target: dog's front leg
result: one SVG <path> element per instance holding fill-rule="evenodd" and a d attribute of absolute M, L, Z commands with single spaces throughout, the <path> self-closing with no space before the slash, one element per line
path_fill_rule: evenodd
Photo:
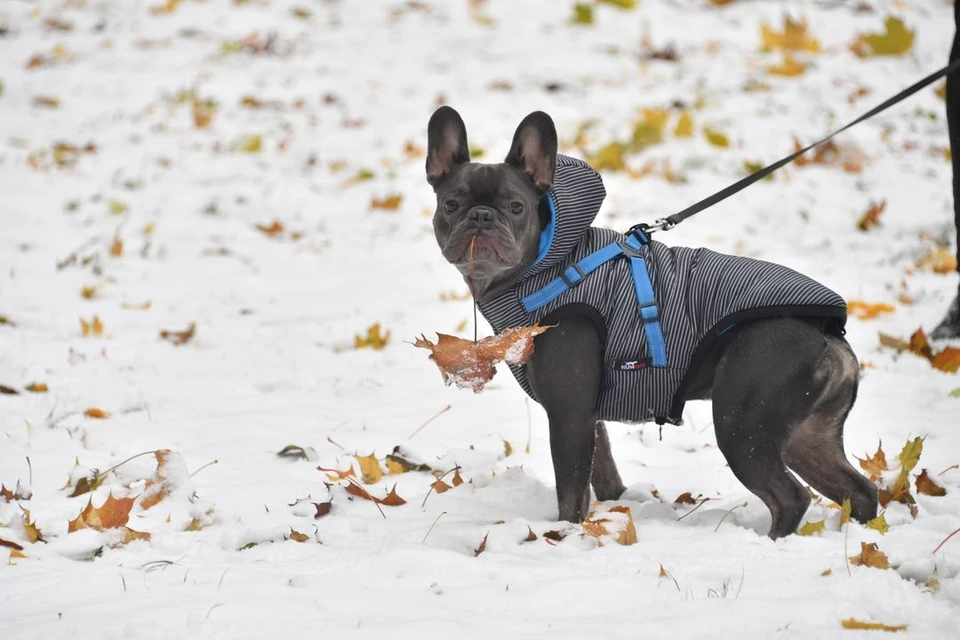
<path fill-rule="evenodd" d="M 580 522 L 587 516 L 589 504 L 589 490 L 597 424 L 597 403 L 602 374 L 603 344 L 594 324 L 584 316 L 571 314 L 558 319 L 557 326 L 536 338 L 534 351 L 527 365 L 528 378 L 535 393 L 548 415 L 551 451 L 555 473 L 560 521 Z M 549 324 L 549 318 L 545 318 L 544 323 Z"/>

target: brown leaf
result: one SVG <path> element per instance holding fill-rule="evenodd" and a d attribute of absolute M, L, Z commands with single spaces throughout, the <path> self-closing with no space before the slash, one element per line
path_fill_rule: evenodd
<path fill-rule="evenodd" d="M 916 477 L 915 482 L 917 492 L 921 494 L 938 497 L 946 495 L 946 489 L 936 484 L 929 476 L 926 469 L 923 469 L 920 475 Z"/>
<path fill-rule="evenodd" d="M 542 533 L 543 538 L 557 542 L 563 540 L 567 535 L 557 530 L 546 531 L 543 535 Z"/>
<path fill-rule="evenodd" d="M 874 482 L 881 478 L 882 473 L 888 470 L 888 466 L 886 460 L 884 451 L 882 449 L 882 441 L 879 441 L 877 452 L 871 456 L 862 459 L 856 457 L 862 469 L 870 474 L 870 480 Z"/>
<path fill-rule="evenodd" d="M 275 237 L 283 233 L 284 229 L 284 224 L 280 221 L 275 219 L 269 225 L 259 224 L 255 224 L 256 228 L 265 234 L 270 237 Z"/>
<path fill-rule="evenodd" d="M 446 384 L 454 384 L 460 388 L 471 388 L 478 394 L 495 374 L 495 364 L 502 361 L 516 365 L 523 364 L 532 352 L 534 345 L 533 338 L 552 327 L 536 325 L 507 329 L 497 336 L 490 336 L 476 343 L 453 336 L 438 333 L 438 339 L 436 345 L 423 337 L 415 341 L 414 346 L 431 350 L 430 358 L 435 361 L 442 374 Z"/>
<path fill-rule="evenodd" d="M 537 533 L 533 532 L 532 528 L 528 524 L 528 533 L 524 540 L 526 542 L 536 541 L 538 538 Z"/>
<path fill-rule="evenodd" d="M 178 346 L 185 344 L 194 337 L 196 329 L 196 322 L 191 322 L 187 329 L 181 331 L 163 330 L 160 333 L 160 337 Z"/>
<path fill-rule="evenodd" d="M 880 551 L 876 543 L 867 543 L 861 542 L 861 554 L 848 558 L 852 564 L 857 565 L 883 569 L 889 568 L 889 563 L 886 555 Z"/>
<path fill-rule="evenodd" d="M 106 419 L 110 417 L 109 413 L 99 408 L 90 408 L 84 411 L 84 416 L 89 418 L 100 419 Z"/>
<path fill-rule="evenodd" d="M 932 366 L 939 370 L 949 373 L 957 373 L 960 369 L 960 348 L 952 347 L 948 347 L 934 356 L 931 360 Z"/>
<path fill-rule="evenodd" d="M 111 245 L 109 249 L 109 254 L 113 257 L 120 257 L 123 255 L 123 251 L 124 247 L 122 239 L 116 236 L 115 236 L 112 241 Z"/>
<path fill-rule="evenodd" d="M 157 468 L 154 476 L 147 480 L 145 489 L 140 498 L 140 507 L 144 510 L 148 510 L 167 497 L 173 488 L 174 479 L 178 468 L 171 464 L 171 460 L 176 456 L 176 461 L 180 460 L 179 455 L 167 449 L 153 451 L 157 462 Z"/>
<path fill-rule="evenodd" d="M 0 547 L 7 547 L 19 551 L 23 551 L 24 547 L 15 542 L 5 540 L 0 537 Z"/>
<path fill-rule="evenodd" d="M 660 578 L 664 578 L 669 577 L 669 575 L 661 563 L 659 566 L 659 570 L 658 577 Z"/>
<path fill-rule="evenodd" d="M 300 543 L 304 543 L 309 541 L 309 536 L 295 530 L 291 526 L 290 531 L 289 539 L 293 540 Z"/>
<path fill-rule="evenodd" d="M 478 548 L 474 550 L 474 557 L 478 556 L 485 551 L 487 539 L 489 534 L 488 532 L 484 537 L 480 544 Z"/>
<path fill-rule="evenodd" d="M 315 519 L 318 519 L 327 515 L 331 512 L 332 508 L 332 500 L 328 500 L 330 501 L 319 503 L 313 503 L 316 509 Z"/>
<path fill-rule="evenodd" d="M 452 479 L 452 485 L 455 487 L 460 486 L 464 482 L 462 478 L 459 473 L 459 467 L 455 468 L 454 476 Z"/>
<path fill-rule="evenodd" d="M 403 195 L 395 194 L 381 199 L 375 198 L 371 200 L 370 208 L 376 210 L 394 210 L 398 209 L 403 199 Z"/>
<path fill-rule="evenodd" d="M 35 521 L 31 521 L 30 511 L 21 506 L 21 510 L 23 511 L 22 522 L 27 538 L 30 543 L 42 542 L 46 542 L 43 537 L 42 533 L 37 526 Z"/>
<path fill-rule="evenodd" d="M 914 353 L 922 356 L 928 359 L 932 359 L 933 355 L 932 350 L 927 337 L 922 328 L 915 331 L 911 336 L 909 342 L 909 350 Z"/>
<path fill-rule="evenodd" d="M 406 503 L 406 500 L 400 497 L 396 492 L 396 483 L 394 485 L 384 499 L 380 500 L 380 504 L 388 506 L 400 506 Z"/>
<path fill-rule="evenodd" d="M 92 499 L 88 500 L 88 504 L 76 518 L 68 523 L 68 533 L 88 528 L 100 531 L 122 527 L 128 523 L 129 513 L 133 506 L 136 498 L 115 498 L 111 493 L 103 504 L 98 508 L 93 508 Z"/>
<path fill-rule="evenodd" d="M 45 393 L 49 391 L 48 385 L 46 383 L 42 383 L 34 382 L 25 387 L 26 390 L 33 393 Z"/>
<path fill-rule="evenodd" d="M 436 493 L 441 494 L 453 488 L 448 484 L 439 479 L 434 482 L 431 485 L 432 488 Z"/>
<path fill-rule="evenodd" d="M 692 496 L 691 492 L 684 492 L 678 496 L 674 501 L 675 504 L 696 504 L 696 500 Z"/>
<path fill-rule="evenodd" d="M 15 388 L 0 384 L 0 394 L 9 395 L 19 395 L 19 392 Z"/>
<path fill-rule="evenodd" d="M 897 632 L 907 630 L 907 625 L 887 625 L 882 623 L 868 622 L 861 621 L 853 618 L 849 618 L 841 621 L 841 625 L 844 629 L 855 630 L 878 630 L 888 632 Z"/>
<path fill-rule="evenodd" d="M 878 203 L 871 202 L 868 208 L 858 221 L 857 226 L 858 229 L 865 232 L 874 227 L 880 226 L 880 215 L 884 212 L 886 205 L 886 201 L 882 200 Z"/>

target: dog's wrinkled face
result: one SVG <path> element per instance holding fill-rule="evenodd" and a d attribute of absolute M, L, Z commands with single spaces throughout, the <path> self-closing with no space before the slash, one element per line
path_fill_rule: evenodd
<path fill-rule="evenodd" d="M 539 202 L 552 185 L 557 151 L 556 133 L 551 118 L 541 112 L 531 113 L 518 127 L 511 149 L 503 164 L 482 164 L 470 162 L 465 127 L 457 111 L 442 106 L 434 114 L 428 126 L 427 179 L 437 193 L 437 207 L 434 219 L 435 234 L 444 257 L 459 269 L 477 301 L 492 299 L 511 286 L 537 259 L 540 233 L 544 222 Z"/>

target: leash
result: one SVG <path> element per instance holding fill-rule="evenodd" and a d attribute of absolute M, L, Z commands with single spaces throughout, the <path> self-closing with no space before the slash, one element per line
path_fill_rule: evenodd
<path fill-rule="evenodd" d="M 868 111 L 846 125 L 823 138 L 749 175 L 706 198 L 668 217 L 659 219 L 652 224 L 641 223 L 631 227 L 627 233 L 628 237 L 639 230 L 648 236 L 655 231 L 667 231 L 694 215 L 730 197 L 796 159 L 812 149 L 830 140 L 844 131 L 880 113 L 890 107 L 902 101 L 941 78 L 960 69 L 960 58 L 950 64 L 929 75 Z"/>

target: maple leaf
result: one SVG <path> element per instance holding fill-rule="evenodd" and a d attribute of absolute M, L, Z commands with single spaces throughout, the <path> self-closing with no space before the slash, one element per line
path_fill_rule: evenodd
<path fill-rule="evenodd" d="M 380 504 L 388 506 L 399 506 L 406 504 L 406 500 L 405 500 L 398 495 L 396 491 L 396 483 L 394 485 L 385 497 L 381 501 L 380 499 Z"/>
<path fill-rule="evenodd" d="M 178 346 L 185 344 L 194 337 L 196 329 L 196 322 L 191 322 L 187 329 L 181 331 L 163 330 L 160 333 L 160 338 L 168 341 Z"/>
<path fill-rule="evenodd" d="M 787 77 L 795 77 L 803 74 L 806 70 L 806 65 L 796 59 L 786 51 L 783 55 L 783 61 L 779 64 L 766 67 L 769 74 Z"/>
<path fill-rule="evenodd" d="M 957 373 L 960 369 L 960 348 L 952 347 L 948 347 L 931 358 L 931 365 L 940 370 L 949 373 Z"/>
<path fill-rule="evenodd" d="M 929 359 L 933 358 L 932 348 L 925 333 L 921 328 L 914 332 L 911 336 L 909 342 L 909 350 L 914 353 Z"/>
<path fill-rule="evenodd" d="M 817 53 L 822 50 L 817 39 L 807 33 L 807 20 L 792 21 L 789 16 L 785 16 L 783 31 L 779 32 L 767 24 L 762 24 L 760 28 L 763 51 L 783 50 L 788 51 L 805 51 L 813 53 Z"/>
<path fill-rule="evenodd" d="M 864 524 L 868 528 L 877 531 L 882 534 L 889 532 L 889 526 L 885 518 L 885 514 L 882 513 L 875 518 L 869 520 Z"/>
<path fill-rule="evenodd" d="M 611 536 L 618 545 L 631 545 L 637 543 L 637 535 L 630 508 L 625 506 L 617 505 L 604 512 L 593 512 L 581 524 L 586 534 L 599 540 L 605 536 Z"/>
<path fill-rule="evenodd" d="M 403 195 L 395 194 L 381 199 L 375 198 L 371 200 L 370 207 L 371 209 L 380 210 L 394 210 L 398 209 L 403 199 Z"/>
<path fill-rule="evenodd" d="M 385 461 L 388 474 L 399 474 L 414 471 L 423 472 L 427 472 L 431 471 L 431 466 L 421 463 L 416 463 L 409 460 L 401 455 L 399 446 L 397 446 L 392 453 L 386 456 Z"/>
<path fill-rule="evenodd" d="M 797 534 L 803 536 L 809 536 L 822 533 L 825 529 L 825 519 L 818 521 L 811 521 L 806 523 L 798 529 Z"/>
<path fill-rule="evenodd" d="M 359 349 L 368 347 L 377 350 L 383 349 L 389 341 L 391 332 L 387 331 L 385 334 L 381 333 L 381 324 L 378 322 L 369 326 L 365 337 L 358 335 L 355 336 L 355 348 Z"/>
<path fill-rule="evenodd" d="M 46 542 L 42 533 L 37 526 L 35 521 L 31 521 L 31 516 L 30 511 L 21 506 L 21 510 L 23 511 L 22 522 L 25 533 L 30 543 L 42 542 Z"/>
<path fill-rule="evenodd" d="M 870 474 L 870 480 L 873 481 L 880 479 L 882 473 L 888 470 L 888 467 L 884 452 L 882 449 L 882 441 L 878 441 L 878 448 L 876 453 L 872 456 L 868 456 L 862 459 L 857 457 L 859 464 L 863 470 Z"/>
<path fill-rule="evenodd" d="M 880 216 L 886 208 L 886 200 L 884 199 L 877 203 L 871 202 L 868 208 L 858 221 L 857 226 L 858 229 L 865 232 L 874 227 L 880 226 Z"/>
<path fill-rule="evenodd" d="M 887 16 L 884 21 L 885 33 L 879 33 L 859 34 L 849 48 L 859 57 L 866 57 L 890 55 L 901 55 L 907 52 L 912 48 L 915 32 L 907 28 L 902 20 L 893 16 Z"/>
<path fill-rule="evenodd" d="M 76 518 L 68 523 L 68 534 L 79 530 L 88 528 L 100 531 L 125 526 L 129 518 L 129 513 L 135 503 L 135 498 L 115 498 L 111 492 L 105 502 L 98 508 L 93 508 L 92 499 L 88 500 L 88 504 Z"/>
<path fill-rule="evenodd" d="M 878 630 L 888 632 L 897 632 L 907 630 L 907 625 L 887 625 L 882 623 L 868 622 L 861 621 L 853 618 L 849 618 L 841 621 L 841 625 L 844 629 L 855 630 Z"/>
<path fill-rule="evenodd" d="M 106 419 L 110 417 L 110 414 L 102 409 L 98 408 L 90 408 L 84 411 L 84 416 L 89 418 L 100 419 Z"/>
<path fill-rule="evenodd" d="M 506 329 L 498 335 L 488 337 L 476 343 L 449 335 L 439 333 L 436 345 L 423 337 L 415 341 L 414 346 L 432 351 L 429 358 L 435 361 L 447 385 L 454 384 L 459 388 L 472 388 L 475 393 L 479 393 L 494 376 L 496 371 L 495 366 L 500 360 L 515 365 L 520 365 L 526 362 L 534 347 L 534 337 L 543 333 L 553 327 L 536 325 Z"/>
<path fill-rule="evenodd" d="M 358 462 L 361 470 L 361 479 L 364 484 L 376 484 L 382 478 L 383 473 L 378 460 L 374 454 L 367 456 L 354 456 Z"/>
<path fill-rule="evenodd" d="M 139 498 L 140 507 L 144 510 L 150 509 L 164 499 L 190 476 L 180 454 L 167 449 L 153 451 L 157 464 L 157 468 L 154 476 L 147 480 L 144 491 Z"/>
<path fill-rule="evenodd" d="M 97 336 L 103 335 L 104 326 L 98 316 L 99 315 L 94 315 L 91 321 L 89 323 L 81 317 L 79 320 L 81 325 L 81 334 L 85 337 L 90 335 Z"/>
<path fill-rule="evenodd" d="M 442 480 L 441 479 L 437 479 L 430 485 L 433 491 L 440 494 L 452 489 L 453 487 Z"/>
<path fill-rule="evenodd" d="M 77 482 L 73 491 L 69 497 L 74 497 L 94 491 L 102 485 L 106 479 L 106 475 L 93 474 L 89 477 L 85 476 L 80 478 Z"/>
<path fill-rule="evenodd" d="M 917 492 L 921 494 L 938 497 L 946 495 L 946 489 L 936 484 L 929 476 L 926 469 L 922 469 L 921 474 L 916 477 L 915 482 Z"/>
<path fill-rule="evenodd" d="M 847 308 L 848 314 L 863 320 L 873 319 L 883 314 L 891 313 L 896 310 L 894 306 L 886 303 L 871 303 L 855 300 L 847 301 Z"/>
<path fill-rule="evenodd" d="M 878 547 L 876 543 L 867 543 L 861 542 L 861 554 L 849 558 L 850 562 L 855 565 L 864 566 L 882 569 L 887 569 L 889 566 L 888 558 Z"/>
<path fill-rule="evenodd" d="M 332 499 L 328 501 L 320 503 L 313 503 L 316 509 L 316 513 L 314 516 L 315 519 L 318 519 L 327 515 L 331 512 L 332 508 Z"/>

